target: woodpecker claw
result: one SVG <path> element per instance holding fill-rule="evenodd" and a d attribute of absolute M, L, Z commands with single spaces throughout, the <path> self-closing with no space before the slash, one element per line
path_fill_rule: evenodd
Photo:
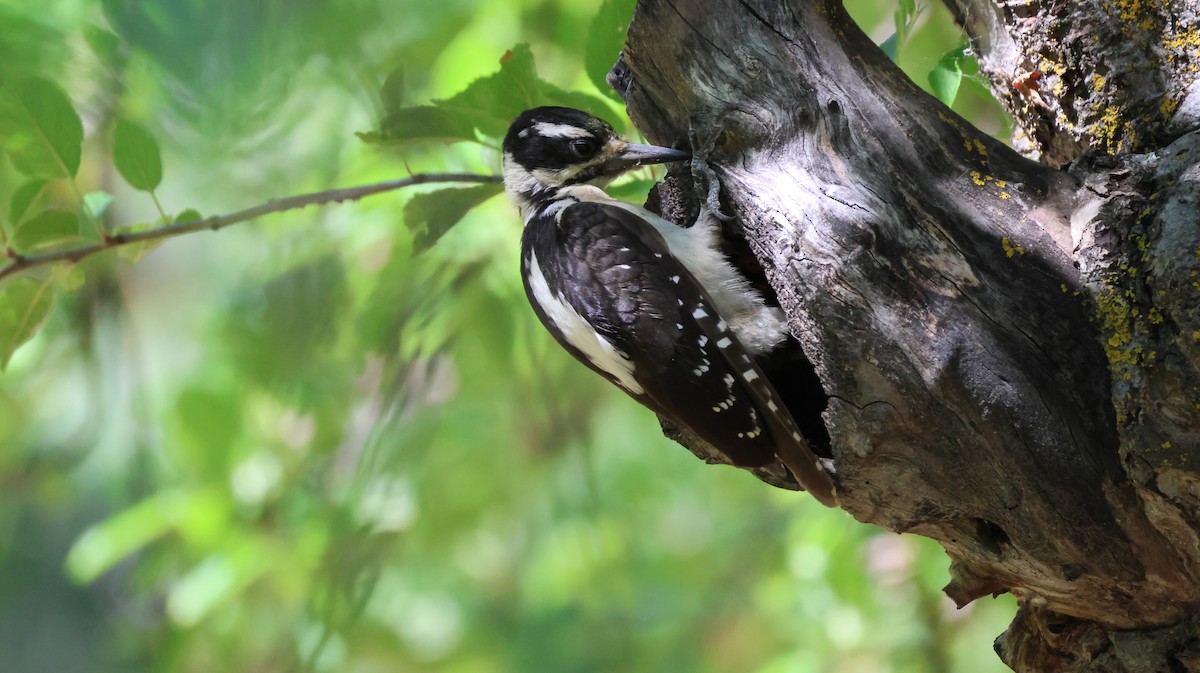
<path fill-rule="evenodd" d="M 696 192 L 705 194 L 701 204 L 702 210 L 721 221 L 731 221 L 734 217 L 726 214 L 721 210 L 720 197 L 720 181 L 708 163 L 707 158 L 710 147 L 708 143 L 700 143 L 696 129 L 692 126 L 689 130 L 689 140 L 692 150 L 691 169 L 696 186 Z"/>

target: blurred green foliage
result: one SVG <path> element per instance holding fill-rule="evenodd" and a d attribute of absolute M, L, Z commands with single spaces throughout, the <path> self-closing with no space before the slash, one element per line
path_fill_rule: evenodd
<path fill-rule="evenodd" d="M 42 269 L 0 284 L 0 447 L 0 649 L 4 671 L 187 672 L 230 671 L 694 671 L 1003 671 L 989 647 L 1012 613 L 1008 601 L 985 601 L 958 612 L 940 595 L 948 561 L 929 540 L 881 533 L 795 493 L 776 492 L 737 470 L 707 467 L 661 436 L 654 418 L 570 359 L 544 333 L 525 303 L 516 265 L 520 222 L 490 185 L 450 193 L 396 194 L 325 210 L 293 212 L 247 225 L 91 258 L 76 268 Z M 0 7 L 0 131 L 0 230 L 7 245 L 24 251 L 233 210 L 278 196 L 391 178 L 408 170 L 497 172 L 496 138 L 515 109 L 547 99 L 587 107 L 628 128 L 603 80 L 632 8 L 630 0 L 403 0 L 220 0 L 6 0 Z M 919 85 L 961 43 L 955 28 L 932 8 L 855 0 L 852 13 L 880 43 L 902 25 L 891 51 Z M 992 105 L 958 95 L 955 106 L 982 125 L 1003 128 Z M 482 203 L 448 231 L 444 224 L 463 200 Z M 642 174 L 619 190 L 634 200 L 652 183 Z M 414 128 L 431 132 L 384 144 L 378 135 Z M 390 124 L 406 116 L 444 127 Z"/>

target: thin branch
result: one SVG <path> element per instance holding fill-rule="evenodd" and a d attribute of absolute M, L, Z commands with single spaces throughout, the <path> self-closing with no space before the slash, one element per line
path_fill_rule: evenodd
<path fill-rule="evenodd" d="M 11 262 L 0 270 L 0 280 L 32 268 L 63 262 L 76 263 L 87 257 L 107 250 L 142 241 L 165 239 L 203 230 L 215 231 L 237 223 L 254 219 L 267 214 L 336 202 L 359 200 L 368 196 L 414 185 L 447 182 L 496 183 L 502 180 L 501 176 L 491 175 L 449 173 L 445 174 L 417 174 L 406 178 L 353 187 L 292 196 L 273 200 L 235 213 L 176 223 L 144 231 L 109 235 L 101 243 L 25 256 L 8 247 L 7 254 Z"/>

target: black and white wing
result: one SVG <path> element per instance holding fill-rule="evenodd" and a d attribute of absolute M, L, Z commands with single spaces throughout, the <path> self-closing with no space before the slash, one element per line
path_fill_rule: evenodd
<path fill-rule="evenodd" d="M 804 488 L 826 505 L 836 505 L 832 481 L 817 460 L 773 387 L 716 310 L 705 290 L 679 261 L 672 257 L 661 235 L 635 213 L 611 204 L 584 201 L 558 209 L 553 216 L 536 217 L 527 224 L 522 247 L 522 268 L 528 295 L 540 319 L 572 355 L 660 415 L 691 431 L 725 454 L 733 465 L 759 468 L 781 459 Z"/>

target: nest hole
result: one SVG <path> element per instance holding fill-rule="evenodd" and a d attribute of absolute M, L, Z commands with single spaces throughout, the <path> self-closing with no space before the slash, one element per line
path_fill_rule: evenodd
<path fill-rule="evenodd" d="M 975 528 L 975 538 L 984 550 L 995 556 L 1001 556 L 1004 547 L 1010 544 L 1010 538 L 1003 528 L 991 521 L 977 517 L 973 521 Z"/>
<path fill-rule="evenodd" d="M 767 355 L 759 358 L 759 364 L 779 394 L 815 453 L 822 458 L 832 458 L 831 439 L 822 414 L 828 406 L 829 398 L 812 362 L 805 355 L 802 345 L 792 337 L 784 345 Z M 771 306 L 779 306 L 779 301 L 774 288 L 768 283 L 765 271 L 743 236 L 736 223 L 726 222 L 722 229 L 722 248 L 733 264 L 754 286 Z"/>

